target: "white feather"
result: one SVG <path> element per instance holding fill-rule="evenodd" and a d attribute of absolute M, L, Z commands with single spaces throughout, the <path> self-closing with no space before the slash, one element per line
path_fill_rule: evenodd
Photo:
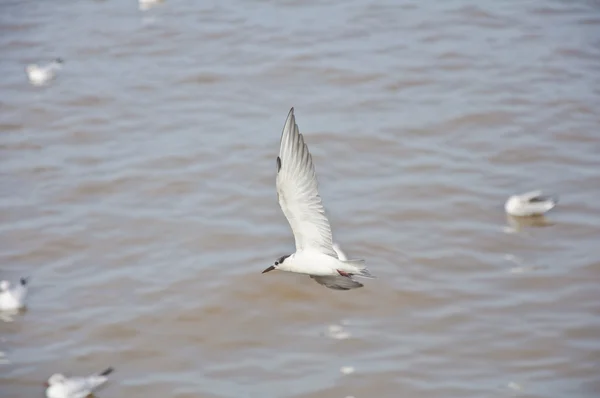
<path fill-rule="evenodd" d="M 350 260 L 333 244 L 331 228 L 318 191 L 318 184 L 312 157 L 295 121 L 294 111 L 292 107 L 286 120 L 281 137 L 279 155 L 277 159 L 277 172 L 276 185 L 279 204 L 294 234 L 296 249 L 296 253 L 278 258 L 273 266 L 263 272 L 267 272 L 273 269 L 310 275 L 313 280 L 329 288 L 339 290 L 347 290 L 363 286 L 352 278 L 353 275 L 372 277 L 362 260 Z"/>
<path fill-rule="evenodd" d="M 26 285 L 27 281 L 23 277 L 20 282 L 14 285 L 6 281 L 0 281 L 0 311 L 16 311 L 24 307 L 25 307 L 28 290 Z"/>
<path fill-rule="evenodd" d="M 163 0 L 138 0 L 140 10 L 143 11 L 147 10 L 163 2 Z"/>
<path fill-rule="evenodd" d="M 279 170 L 277 175 L 276 182 L 279 204 L 290 225 L 293 232 L 297 251 L 312 249 L 327 255 L 338 257 L 333 247 L 331 227 L 326 215 L 318 189 L 318 184 L 311 155 L 297 126 L 292 108 L 289 113 L 282 133 L 279 156 L 277 161 Z"/>
<path fill-rule="evenodd" d="M 43 85 L 47 83 L 55 78 L 57 73 L 62 67 L 63 60 L 58 59 L 45 66 L 41 66 L 34 64 L 27 65 L 26 69 L 26 73 L 31 84 L 38 86 Z"/>
<path fill-rule="evenodd" d="M 336 253 L 339 260 L 343 261 L 347 261 L 348 259 L 346 255 L 342 250 L 337 243 L 333 243 L 333 248 Z"/>
<path fill-rule="evenodd" d="M 91 394 L 108 380 L 107 375 L 112 372 L 112 368 L 109 368 L 102 373 L 92 375 L 85 377 L 74 377 L 68 378 L 61 374 L 55 374 L 50 377 L 48 381 L 48 387 L 46 390 L 46 394 L 47 398 L 84 398 Z"/>

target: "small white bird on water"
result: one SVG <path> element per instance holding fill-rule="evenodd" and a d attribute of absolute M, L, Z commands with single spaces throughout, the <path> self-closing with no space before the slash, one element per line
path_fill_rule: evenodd
<path fill-rule="evenodd" d="M 57 72 L 61 69 L 64 62 L 61 58 L 56 58 L 52 63 L 42 66 L 35 64 L 31 64 L 26 66 L 26 72 L 29 80 L 31 84 L 38 86 L 45 84 L 56 77 Z"/>
<path fill-rule="evenodd" d="M 365 266 L 363 260 L 348 260 L 333 244 L 331 228 L 325 213 L 318 190 L 318 184 L 312 158 L 295 121 L 293 107 L 289 113 L 282 132 L 279 155 L 277 159 L 277 171 L 276 184 L 279 204 L 290 225 L 294 235 L 296 248 L 296 253 L 278 258 L 273 265 L 264 270 L 263 273 L 278 270 L 306 274 L 320 284 L 335 290 L 347 290 L 362 287 L 362 284 L 353 279 L 354 275 L 370 278 L 374 278 Z"/>
<path fill-rule="evenodd" d="M 143 11 L 147 10 L 163 2 L 163 0 L 138 0 L 140 10 Z"/>
<path fill-rule="evenodd" d="M 85 398 L 91 394 L 108 380 L 108 375 L 113 372 L 113 368 L 110 367 L 100 373 L 85 377 L 76 377 L 68 378 L 61 374 L 55 374 L 51 376 L 45 384 L 47 388 L 46 393 L 46 398 Z"/>
<path fill-rule="evenodd" d="M 507 214 L 518 217 L 537 216 L 544 214 L 556 206 L 558 199 L 554 197 L 543 195 L 542 191 L 539 190 L 511 196 L 505 203 L 505 210 Z"/>
<path fill-rule="evenodd" d="M 27 285 L 28 281 L 27 278 L 21 278 L 18 284 L 13 286 L 9 281 L 4 280 L 0 282 L 0 311 L 16 311 L 25 307 L 25 303 L 28 291 Z"/>

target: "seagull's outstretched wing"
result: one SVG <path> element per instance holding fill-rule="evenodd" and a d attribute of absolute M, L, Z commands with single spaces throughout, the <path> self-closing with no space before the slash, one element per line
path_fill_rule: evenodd
<path fill-rule="evenodd" d="M 342 276 L 317 276 L 311 275 L 310 277 L 318 283 L 327 287 L 331 289 L 338 290 L 349 290 L 365 286 L 361 283 L 356 281 L 350 277 Z"/>
<path fill-rule="evenodd" d="M 318 190 L 318 184 L 311 155 L 295 121 L 293 107 L 289 113 L 284 126 L 281 138 L 279 155 L 277 159 L 277 175 L 276 182 L 279 204 L 290 225 L 294 235 L 297 251 L 311 248 L 334 257 L 338 257 L 333 249 L 331 228 L 325 213 Z"/>

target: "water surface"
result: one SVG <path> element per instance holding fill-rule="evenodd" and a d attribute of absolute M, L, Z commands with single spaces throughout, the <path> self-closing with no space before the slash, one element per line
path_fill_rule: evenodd
<path fill-rule="evenodd" d="M 291 397 L 295 398 L 452 397 L 593 397 L 599 395 L 600 167 L 600 7 L 593 1 L 326 1 L 169 1 L 142 13 L 133 1 L 4 1 L 0 6 L 0 278 L 31 276 L 32 289 L 28 312 L 0 324 L 0 347 L 10 364 L 0 364 L 0 389 L 4 398 L 44 396 L 42 384 L 54 371 L 81 374 L 115 366 L 114 377 L 98 397 Z M 282 126 L 291 105 L 312 152 L 335 239 L 351 257 L 365 258 L 377 279 L 352 292 L 330 291 L 305 277 L 281 273 L 259 274 L 277 258 L 294 250 L 292 233 L 275 200 L 275 161 Z M 561 203 L 543 223 L 506 220 L 502 206 L 509 194 L 538 188 L 560 194 Z M 60 57 L 67 61 L 61 75 L 48 87 L 34 88 L 25 80 L 24 65 Z M 350 338 L 331 339 L 328 328 L 340 325 Z M 356 369 L 350 376 L 339 371 L 346 365 Z"/>

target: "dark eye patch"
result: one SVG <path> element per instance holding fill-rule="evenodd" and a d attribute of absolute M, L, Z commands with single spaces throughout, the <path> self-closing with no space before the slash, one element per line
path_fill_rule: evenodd
<path fill-rule="evenodd" d="M 286 258 L 290 257 L 290 255 L 288 255 L 280 257 L 277 261 L 278 264 L 283 263 Z"/>

